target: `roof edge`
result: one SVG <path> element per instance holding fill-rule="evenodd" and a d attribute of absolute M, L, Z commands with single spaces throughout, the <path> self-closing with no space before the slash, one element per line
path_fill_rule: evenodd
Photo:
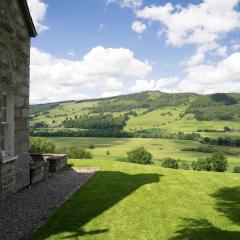
<path fill-rule="evenodd" d="M 30 36 L 32 37 L 36 37 L 38 35 L 34 24 L 32 19 L 28 5 L 26 0 L 18 0 L 19 4 L 20 7 L 23 13 L 25 20 L 26 23 L 29 31 Z"/>

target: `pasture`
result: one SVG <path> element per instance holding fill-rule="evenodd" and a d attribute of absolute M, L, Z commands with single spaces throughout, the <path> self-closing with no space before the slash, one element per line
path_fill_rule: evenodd
<path fill-rule="evenodd" d="M 153 156 L 155 165 L 159 165 L 162 163 L 158 160 L 169 157 L 182 160 L 183 162 L 187 162 L 191 163 L 199 158 L 210 156 L 211 155 L 207 153 L 195 152 L 185 152 L 180 150 L 188 147 L 197 147 L 203 145 L 198 142 L 192 141 L 187 141 L 171 139 L 163 139 L 141 138 L 76 138 L 65 137 L 61 138 L 48 138 L 54 141 L 58 149 L 63 151 L 71 146 L 75 146 L 81 149 L 88 148 L 89 145 L 94 144 L 95 148 L 91 150 L 94 156 L 98 158 L 105 158 L 114 159 L 126 156 L 127 152 L 142 146 L 146 148 Z M 240 165 L 240 158 L 233 156 L 228 156 L 229 164 L 229 171 L 233 171 L 232 170 L 234 166 Z M 230 151 L 232 150 L 240 152 L 239 148 L 224 147 L 220 146 L 216 146 L 214 147 L 220 150 L 226 150 Z M 108 151 L 110 152 L 110 157 L 105 153 Z"/>
<path fill-rule="evenodd" d="M 120 162 L 104 159 L 95 159 L 93 160 L 71 160 L 70 164 L 74 167 L 100 167 L 100 169 L 92 179 L 69 200 L 61 206 L 39 230 L 33 234 L 31 239 L 36 240 L 82 239 L 87 240 L 167 240 L 180 240 L 184 239 L 193 240 L 224 240 L 228 239 L 235 240 L 240 239 L 240 208 L 239 204 L 240 192 L 239 184 L 240 175 L 228 173 L 199 172 L 165 169 L 155 166 L 146 166 Z"/>

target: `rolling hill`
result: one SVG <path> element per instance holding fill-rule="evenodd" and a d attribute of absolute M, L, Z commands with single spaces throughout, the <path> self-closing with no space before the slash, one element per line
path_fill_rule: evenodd
<path fill-rule="evenodd" d="M 60 102 L 37 105 L 32 105 L 30 109 L 32 127 L 44 128 L 64 127 L 64 122 L 78 118 L 82 116 L 111 115 L 113 119 L 121 115 L 127 114 L 128 116 L 123 130 L 129 131 L 133 131 L 141 129 L 155 128 L 159 128 L 167 131 L 174 132 L 180 131 L 187 132 L 210 130 L 223 130 L 225 126 L 236 127 L 240 127 L 239 121 L 240 119 L 240 94 L 235 93 L 227 94 L 222 93 L 207 95 L 201 95 L 193 93 L 178 93 L 174 94 L 155 91 L 149 91 L 145 92 L 106 98 L 75 101 Z M 80 124 L 77 128 L 82 128 Z"/>

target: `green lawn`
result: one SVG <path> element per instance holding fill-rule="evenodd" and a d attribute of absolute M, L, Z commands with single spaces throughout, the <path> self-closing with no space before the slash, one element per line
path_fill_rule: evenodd
<path fill-rule="evenodd" d="M 126 156 L 127 152 L 139 147 L 144 146 L 147 150 L 151 152 L 157 165 L 162 164 L 158 160 L 163 158 L 170 157 L 177 159 L 180 159 L 187 162 L 191 162 L 201 157 L 206 157 L 211 155 L 209 154 L 197 152 L 185 152 L 181 151 L 182 148 L 191 147 L 197 147 L 201 145 L 199 142 L 188 141 L 184 141 L 171 139 L 158 139 L 130 138 L 72 138 L 66 137 L 68 138 L 49 138 L 56 143 L 57 148 L 68 148 L 74 146 L 83 149 L 87 148 L 90 144 L 94 144 L 95 149 L 91 150 L 95 157 L 106 158 L 113 158 Z M 240 157 L 227 156 L 230 163 L 229 171 L 232 171 L 233 167 L 240 164 Z M 220 150 L 229 150 L 240 151 L 240 148 L 219 147 L 215 146 Z M 110 152 L 110 157 L 106 157 L 106 151 Z"/>
<path fill-rule="evenodd" d="M 110 160 L 71 160 L 70 163 L 75 167 L 100 167 L 100 171 L 78 192 L 52 215 L 46 224 L 42 227 L 32 236 L 31 240 L 54 240 L 65 239 L 74 240 L 78 239 L 89 240 L 158 240 L 167 239 L 176 240 L 180 239 L 197 240 L 240 240 L 240 175 L 228 173 L 212 173 L 165 169 L 155 166 L 147 166 L 118 162 Z"/>

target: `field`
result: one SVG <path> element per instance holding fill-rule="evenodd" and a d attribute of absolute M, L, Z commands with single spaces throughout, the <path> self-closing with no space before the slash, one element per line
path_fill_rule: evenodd
<path fill-rule="evenodd" d="M 170 157 L 177 159 L 181 159 L 182 161 L 191 162 L 201 157 L 211 156 L 210 154 L 197 152 L 185 152 L 181 151 L 182 148 L 191 147 L 197 147 L 201 145 L 200 143 L 192 141 L 187 141 L 167 139 L 163 139 L 125 138 L 48 138 L 55 142 L 58 149 L 62 149 L 72 147 L 70 146 L 75 146 L 81 149 L 89 148 L 87 147 L 91 144 L 94 144 L 95 149 L 91 150 L 95 157 L 100 158 L 116 159 L 117 157 L 121 157 L 126 156 L 127 152 L 136 148 L 143 146 L 152 153 L 154 160 L 154 164 L 158 165 L 162 164 L 159 160 L 163 158 Z M 231 172 L 234 166 L 240 165 L 240 157 L 227 156 L 230 163 L 229 170 Z M 240 148 L 220 147 L 214 147 L 220 150 L 232 150 L 236 151 L 236 149 L 240 152 Z M 110 152 L 110 156 L 105 155 L 108 150 Z"/>
<path fill-rule="evenodd" d="M 100 167 L 100 171 L 78 192 L 52 215 L 46 224 L 35 233 L 31 239 L 36 240 L 82 239 L 87 240 L 180 240 L 184 239 L 193 240 L 236 240 L 240 239 L 240 208 L 239 204 L 240 194 L 240 189 L 239 185 L 240 175 L 228 173 L 212 173 L 164 169 L 157 166 L 145 166 L 102 159 L 103 160 L 70 160 L 73 167 Z"/>

